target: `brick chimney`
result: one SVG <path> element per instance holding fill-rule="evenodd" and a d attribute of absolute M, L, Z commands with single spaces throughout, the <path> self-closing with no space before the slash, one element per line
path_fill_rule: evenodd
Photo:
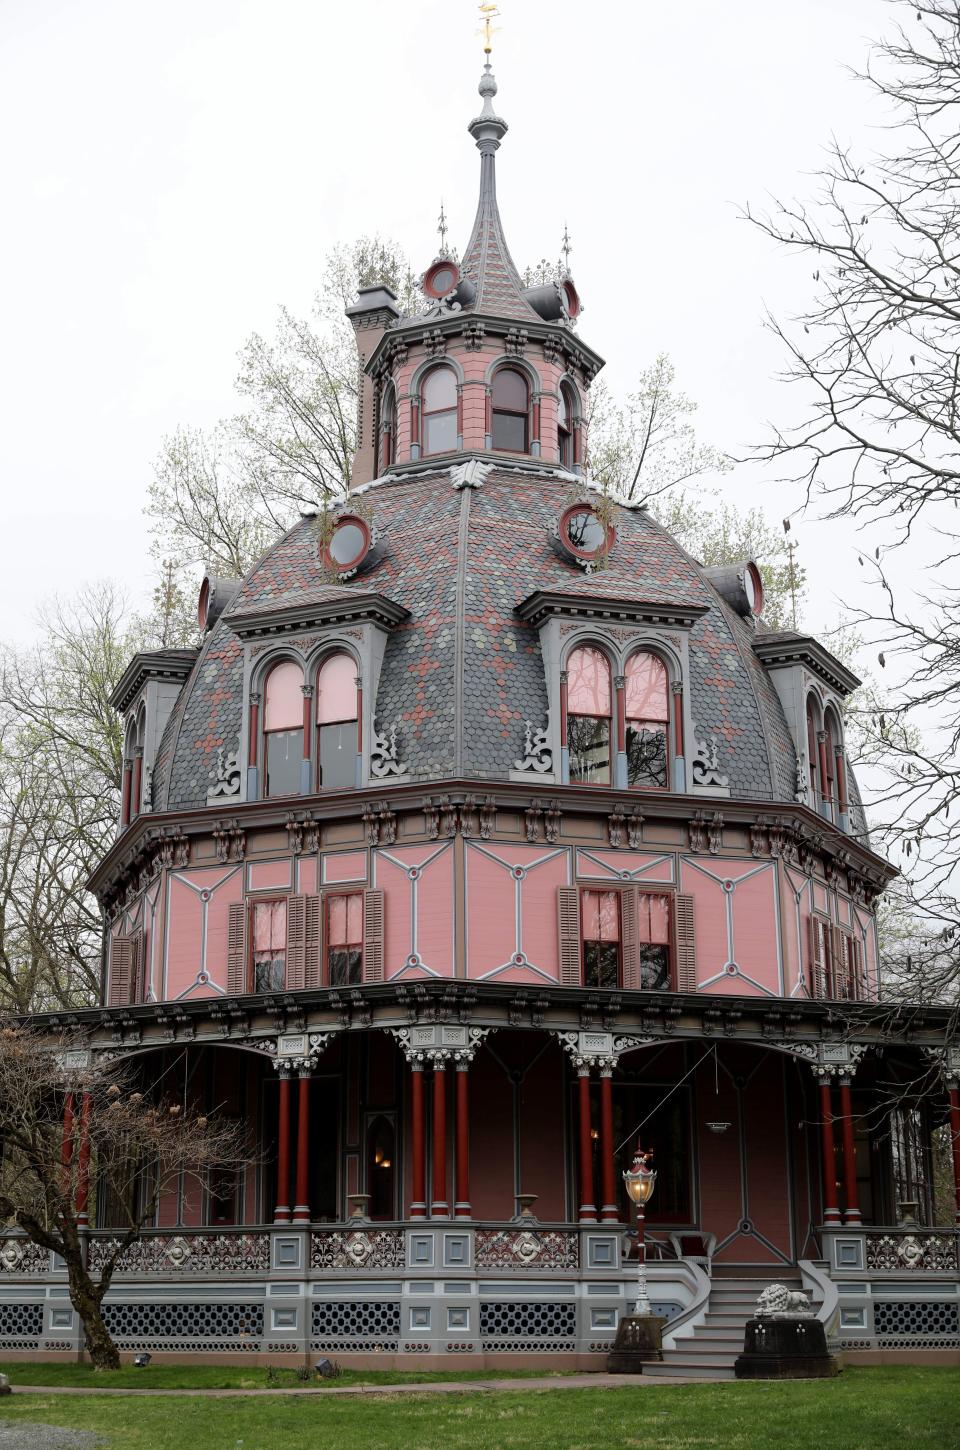
<path fill-rule="evenodd" d="M 383 283 L 360 288 L 357 303 L 345 310 L 355 330 L 359 364 L 357 428 L 357 450 L 353 460 L 350 487 L 354 488 L 373 479 L 377 473 L 376 413 L 373 381 L 365 371 L 365 366 L 390 323 L 400 316 L 395 294 Z"/>

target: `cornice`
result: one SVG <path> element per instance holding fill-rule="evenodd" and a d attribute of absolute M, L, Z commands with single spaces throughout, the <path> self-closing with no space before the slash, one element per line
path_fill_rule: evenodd
<path fill-rule="evenodd" d="M 225 621 L 242 641 L 258 640 L 295 631 L 347 623 L 371 622 L 389 631 L 410 617 L 410 611 L 380 593 L 360 593 L 344 590 L 342 595 L 335 598 L 272 609 L 262 609 L 227 615 Z"/>
<path fill-rule="evenodd" d="M 119 713 L 125 711 L 145 682 L 152 680 L 181 684 L 188 678 L 201 651 L 197 648 L 169 651 L 139 652 L 133 656 L 109 698 L 109 702 Z"/>
<path fill-rule="evenodd" d="M 389 326 L 366 362 L 364 372 L 374 376 L 398 342 L 412 348 L 421 340 L 420 333 L 438 334 L 450 338 L 463 333 L 468 326 L 480 324 L 485 337 L 504 337 L 522 327 L 528 341 L 552 341 L 579 363 L 581 359 L 592 377 L 604 367 L 605 361 L 600 355 L 563 324 L 527 319 L 508 318 L 473 309 L 450 313 L 446 316 L 416 314 Z"/>
<path fill-rule="evenodd" d="M 798 636 L 784 639 L 759 635 L 752 642 L 753 651 L 769 670 L 803 664 L 816 676 L 842 696 L 847 696 L 861 684 L 861 680 L 819 642 L 808 636 Z"/>
<path fill-rule="evenodd" d="M 709 605 L 691 602 L 673 601 L 668 602 L 642 601 L 598 594 L 537 590 L 516 606 L 515 613 L 526 623 L 536 626 L 553 617 L 572 617 L 597 621 L 650 625 L 666 625 L 676 628 L 690 629 L 709 609 Z"/>

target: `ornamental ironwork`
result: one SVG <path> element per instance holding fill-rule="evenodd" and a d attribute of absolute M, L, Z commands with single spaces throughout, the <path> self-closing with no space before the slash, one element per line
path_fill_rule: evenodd
<path fill-rule="evenodd" d="M 332 1270 L 362 1267 L 366 1269 L 402 1269 L 405 1265 L 404 1235 L 402 1230 L 369 1230 L 358 1229 L 351 1231 L 324 1231 L 311 1233 L 311 1268 L 318 1270 Z"/>
<path fill-rule="evenodd" d="M 477 1230 L 475 1242 L 476 1262 L 478 1269 L 523 1269 L 576 1270 L 579 1265 L 579 1240 L 577 1232 L 539 1229 L 525 1229 L 514 1226 L 500 1230 Z"/>
<path fill-rule="evenodd" d="M 866 1270 L 873 1271 L 912 1272 L 932 1270 L 938 1272 L 956 1271 L 958 1267 L 958 1242 L 955 1234 L 948 1232 L 922 1232 L 866 1234 Z"/>
<path fill-rule="evenodd" d="M 145 1236 L 132 1242 L 121 1255 L 118 1268 L 119 1274 L 170 1274 L 193 1275 L 208 1274 L 267 1273 L 270 1267 L 270 1232 L 245 1232 L 236 1234 L 220 1233 L 176 1233 Z M 119 1240 L 109 1235 L 90 1237 L 89 1261 L 91 1269 L 100 1270 Z"/>
<path fill-rule="evenodd" d="M 6 1237 L 0 1246 L 0 1273 L 34 1276 L 48 1274 L 50 1267 L 50 1254 L 48 1250 L 23 1237 Z"/>

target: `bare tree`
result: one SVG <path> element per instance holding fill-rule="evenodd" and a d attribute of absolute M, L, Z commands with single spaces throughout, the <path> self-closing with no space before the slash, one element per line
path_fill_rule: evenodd
<path fill-rule="evenodd" d="M 109 1063 L 87 1051 L 81 1039 L 52 1036 L 11 1019 L 0 1026 L 0 1136 L 4 1150 L 0 1194 L 0 1214 L 38 1245 L 61 1256 L 66 1266 L 70 1299 L 84 1326 L 87 1349 L 97 1370 L 119 1368 L 119 1354 L 103 1319 L 102 1301 L 125 1254 L 154 1215 L 163 1193 L 186 1171 L 200 1184 L 213 1169 L 234 1168 L 242 1161 L 241 1139 L 235 1125 L 163 1096 L 140 1081 L 134 1064 Z M 95 1267 L 87 1260 L 84 1229 L 95 1182 L 119 1206 L 125 1220 L 109 1240 L 99 1239 Z"/>
<path fill-rule="evenodd" d="M 880 605 L 853 615 L 894 683 L 858 703 L 861 755 L 880 827 L 877 837 L 909 867 L 912 947 L 902 953 L 902 976 L 934 997 L 953 992 L 960 981 L 958 875 L 960 856 L 953 820 L 960 797 L 960 595 L 955 582 L 960 533 L 955 521 L 960 487 L 960 82 L 960 7 L 955 0 L 893 0 L 902 22 L 874 50 L 862 79 L 873 93 L 884 126 L 879 154 L 864 157 L 834 141 L 820 175 L 820 190 L 809 204 L 775 202 L 771 213 L 748 218 L 787 250 L 808 258 L 812 271 L 811 302 L 793 322 L 769 321 L 787 352 L 786 376 L 802 394 L 800 423 L 777 429 L 757 453 L 831 516 L 845 515 L 882 528 L 886 557 L 861 555 L 860 566 L 874 570 Z M 922 583 L 910 599 L 891 568 L 890 550 L 910 540 L 921 517 L 937 542 L 915 574 Z"/>

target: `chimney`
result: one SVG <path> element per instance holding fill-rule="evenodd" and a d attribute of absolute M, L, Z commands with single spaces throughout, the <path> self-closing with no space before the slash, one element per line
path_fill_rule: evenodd
<path fill-rule="evenodd" d="M 351 472 L 350 488 L 354 488 L 373 479 L 377 472 L 376 410 L 374 404 L 374 387 L 372 378 L 365 371 L 366 364 L 376 348 L 388 326 L 400 316 L 395 295 L 387 285 L 380 283 L 359 289 L 358 302 L 345 310 L 355 330 L 359 365 L 357 419 L 357 448 Z"/>

